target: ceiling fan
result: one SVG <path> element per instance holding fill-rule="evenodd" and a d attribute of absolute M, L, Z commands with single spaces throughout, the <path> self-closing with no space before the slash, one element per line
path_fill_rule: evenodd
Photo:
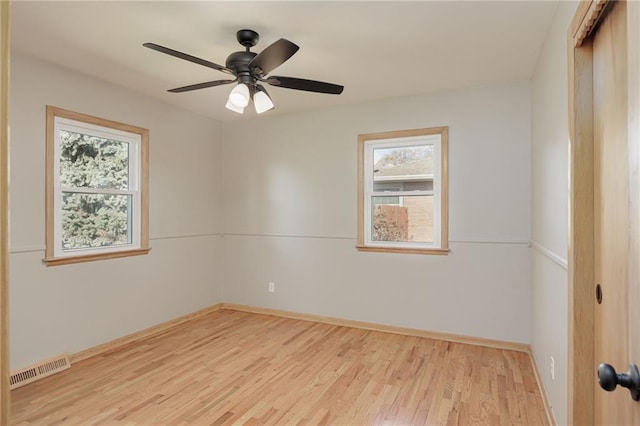
<path fill-rule="evenodd" d="M 236 34 L 238 42 L 245 47 L 245 51 L 232 52 L 227 58 L 224 66 L 172 49 L 153 43 L 143 43 L 144 47 L 232 75 L 234 79 L 215 80 L 176 88 L 167 91 L 174 93 L 178 93 L 229 84 L 237 82 L 237 86 L 232 90 L 225 107 L 238 113 L 242 113 L 252 98 L 257 113 L 262 113 L 275 107 L 262 83 L 266 83 L 276 87 L 337 95 L 342 93 L 344 87 L 340 85 L 319 81 L 283 76 L 267 76 L 270 72 L 289 59 L 299 50 L 299 46 L 288 40 L 281 38 L 267 47 L 260 53 L 251 52 L 250 48 L 256 45 L 259 39 L 259 33 L 249 29 L 240 29 Z"/>

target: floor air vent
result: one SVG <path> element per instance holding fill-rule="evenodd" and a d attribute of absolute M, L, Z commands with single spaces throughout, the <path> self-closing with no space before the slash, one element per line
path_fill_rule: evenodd
<path fill-rule="evenodd" d="M 31 366 L 23 368 L 15 372 L 10 374 L 10 389 L 14 389 L 27 384 L 41 379 L 67 369 L 70 368 L 70 362 L 67 354 L 66 353 L 57 357 L 42 361 Z"/>

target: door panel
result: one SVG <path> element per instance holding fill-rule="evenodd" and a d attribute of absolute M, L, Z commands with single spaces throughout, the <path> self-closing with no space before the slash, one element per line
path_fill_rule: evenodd
<path fill-rule="evenodd" d="M 627 2 L 620 1 L 612 3 L 601 20 L 593 39 L 593 112 L 594 156 L 594 299 L 594 373 L 601 362 L 609 363 L 620 373 L 626 372 L 630 362 L 640 364 L 640 359 L 633 358 L 629 336 L 640 332 L 638 324 L 630 320 L 629 296 L 636 293 L 637 280 L 633 276 L 635 262 L 630 253 L 631 242 L 636 239 L 630 231 L 630 225 L 637 222 L 637 218 L 629 215 L 631 211 L 638 213 L 631 206 L 630 189 L 638 187 L 638 173 L 630 173 L 630 152 L 637 152 L 635 138 L 629 138 L 629 97 L 627 49 Z M 596 386 L 594 397 L 594 415 L 596 424 L 611 425 L 634 425 L 640 404 L 632 400 L 629 391 L 619 387 L 613 392 L 607 392 Z M 598 283 L 602 286 L 602 303 L 598 304 L 595 297 L 595 287 Z"/>
<path fill-rule="evenodd" d="M 628 111 L 628 130 L 630 165 L 630 252 L 629 277 L 629 362 L 635 362 L 640 368 L 640 1 L 627 2 L 627 25 L 628 99 L 627 105 Z M 640 403 L 635 403 L 631 410 L 631 424 L 640 425 Z"/>

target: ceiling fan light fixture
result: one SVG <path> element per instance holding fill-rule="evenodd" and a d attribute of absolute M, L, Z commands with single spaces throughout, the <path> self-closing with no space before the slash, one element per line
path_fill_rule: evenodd
<path fill-rule="evenodd" d="M 228 99 L 229 103 L 233 104 L 235 107 L 242 108 L 246 107 L 249 103 L 250 99 L 250 95 L 248 86 L 243 83 L 239 83 L 231 92 Z"/>
<path fill-rule="evenodd" d="M 269 96 L 265 91 L 258 89 L 253 97 L 253 101 L 256 113 L 260 114 L 269 110 L 273 109 L 275 106 Z"/>
<path fill-rule="evenodd" d="M 232 103 L 231 100 L 228 100 L 225 106 L 228 109 L 237 113 L 242 114 L 243 114 L 244 110 L 244 108 L 240 107 L 237 106 Z"/>

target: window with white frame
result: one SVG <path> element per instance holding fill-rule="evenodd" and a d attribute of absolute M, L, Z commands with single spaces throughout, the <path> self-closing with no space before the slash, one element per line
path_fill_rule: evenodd
<path fill-rule="evenodd" d="M 448 127 L 431 128 L 360 135 L 358 139 L 358 164 L 359 176 L 358 199 L 358 249 L 362 251 L 381 251 L 429 254 L 446 254 L 448 250 L 447 144 Z"/>
<path fill-rule="evenodd" d="M 137 127 L 48 106 L 47 111 L 47 167 L 46 246 L 45 261 L 47 265 L 63 264 L 143 254 L 148 253 L 148 207 L 147 197 L 148 175 L 148 130 Z"/>

